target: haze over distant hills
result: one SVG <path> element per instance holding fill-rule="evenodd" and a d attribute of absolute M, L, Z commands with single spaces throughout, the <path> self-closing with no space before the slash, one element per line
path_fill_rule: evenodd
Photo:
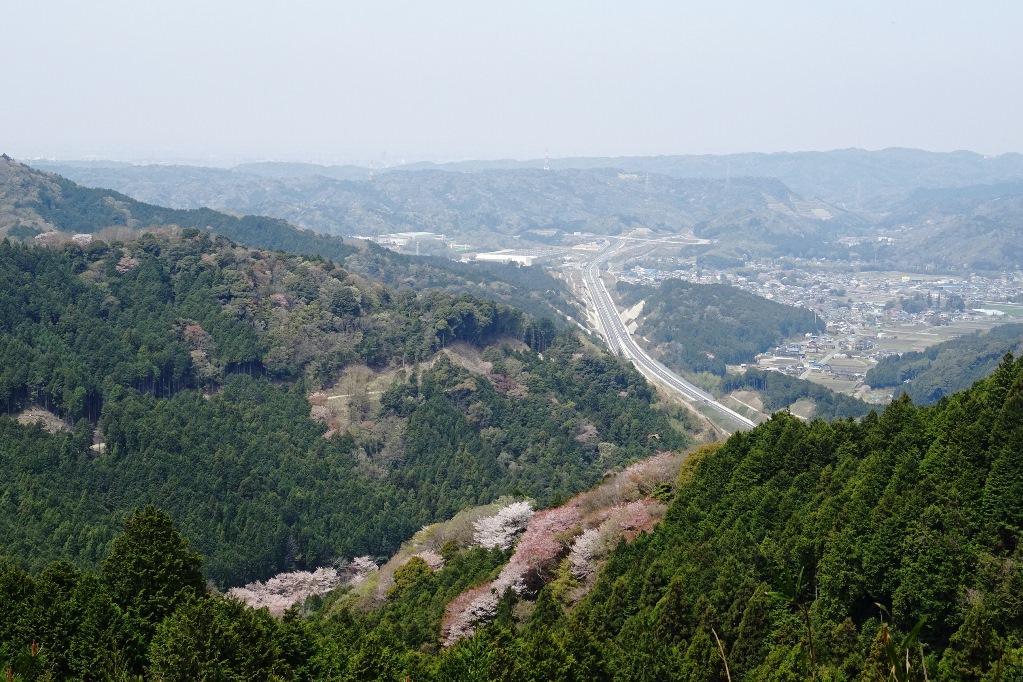
<path fill-rule="evenodd" d="M 941 263 L 954 268 L 990 270 L 1023 265 L 1023 181 L 961 187 L 916 189 L 894 205 L 884 218 L 884 225 L 892 227 L 896 245 L 903 258 L 919 263 Z"/>
<path fill-rule="evenodd" d="M 1023 154 L 988 157 L 968 151 L 945 153 L 895 148 L 876 151 L 853 149 L 818 152 L 679 156 L 473 161 L 406 165 L 382 171 L 352 166 L 265 162 L 244 164 L 231 169 L 166 165 L 135 166 L 116 162 L 34 162 L 38 167 L 54 171 L 88 186 L 113 188 L 137 199 L 180 208 L 208 207 L 235 213 L 270 215 L 319 232 L 351 235 L 420 230 L 439 232 L 481 243 L 499 243 L 508 237 L 530 239 L 529 231 L 541 229 L 615 234 L 642 226 L 661 233 L 691 232 L 716 241 L 711 250 L 734 257 L 793 255 L 872 260 L 877 267 L 928 270 L 998 270 L 1023 268 L 1023 233 Z M 851 234 L 873 245 L 848 250 L 837 239 Z"/>
<path fill-rule="evenodd" d="M 272 215 L 321 232 L 350 235 L 423 230 L 476 239 L 526 236 L 525 231 L 549 229 L 614 234 L 640 227 L 667 233 L 691 232 L 725 242 L 746 253 L 817 249 L 821 251 L 836 229 L 856 226 L 860 219 L 825 202 L 804 200 L 776 179 L 747 177 L 727 179 L 678 178 L 652 173 L 631 173 L 609 168 L 546 170 L 530 168 L 465 172 L 430 170 L 384 172 L 359 180 L 346 180 L 319 174 L 302 174 L 303 166 L 266 164 L 257 166 L 258 175 L 249 173 L 250 165 L 234 170 L 174 166 L 90 167 L 38 164 L 87 185 L 113 188 L 141 200 L 184 208 L 211 207 L 232 212 Z M 277 178 L 265 175 L 271 169 L 281 170 Z"/>
<path fill-rule="evenodd" d="M 681 155 L 479 160 L 444 162 L 420 162 L 390 167 L 388 171 L 439 170 L 466 172 L 490 170 L 541 169 L 546 166 L 553 170 L 609 168 L 687 178 L 731 178 L 749 176 L 778 178 L 798 194 L 855 207 L 900 195 L 921 187 L 955 187 L 1003 182 L 1023 177 L 1023 154 L 1011 153 L 989 156 L 969 151 L 937 152 L 904 148 L 869 150 L 851 148 L 838 150 L 761 153 L 755 152 L 717 155 Z M 352 165 L 327 165 L 312 163 L 262 161 L 236 165 L 233 170 L 262 177 L 285 178 L 323 176 L 338 179 L 365 179 L 373 175 L 373 169 Z M 92 168 L 139 167 L 125 162 L 94 161 L 34 161 L 34 165 L 55 170 L 67 167 Z"/>
<path fill-rule="evenodd" d="M 724 178 L 746 176 L 770 177 L 779 179 L 797 193 L 854 208 L 898 195 L 919 187 L 948 187 L 997 182 L 1023 177 L 1023 154 L 1015 153 L 987 156 L 968 151 L 938 152 L 901 148 L 890 148 L 882 150 L 844 149 L 839 150 L 711 155 L 684 155 L 605 157 L 585 157 L 526 160 L 470 161 L 436 164 L 411 164 L 408 169 L 436 168 L 446 170 L 474 171 L 502 168 L 541 168 L 546 162 L 552 169 L 613 167 L 635 172 L 656 173 L 676 177 Z"/>

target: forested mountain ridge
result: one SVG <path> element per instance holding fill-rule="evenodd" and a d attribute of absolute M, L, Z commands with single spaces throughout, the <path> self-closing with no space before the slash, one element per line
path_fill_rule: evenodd
<path fill-rule="evenodd" d="M 762 401 L 765 414 L 787 409 L 801 399 L 813 402 L 813 416 L 825 419 L 861 417 L 872 408 L 861 400 L 840 394 L 818 384 L 774 372 L 761 372 L 752 367 L 739 375 L 727 375 L 727 366 L 752 362 L 757 355 L 794 336 L 824 331 L 826 323 L 809 310 L 776 302 L 726 284 L 698 284 L 676 279 L 668 279 L 655 286 L 620 283 L 617 289 L 624 306 L 643 305 L 638 317 L 636 333 L 649 342 L 649 349 L 669 367 L 698 378 L 704 386 L 724 394 L 739 390 L 755 390 Z"/>
<path fill-rule="evenodd" d="M 539 318 L 549 318 L 557 325 L 563 324 L 565 319 L 576 316 L 578 311 L 564 282 L 539 265 L 523 266 L 513 263 L 479 262 L 464 263 L 437 256 L 413 256 L 400 254 L 368 241 L 354 240 L 348 243 L 352 251 L 341 262 L 346 269 L 396 288 L 431 289 L 457 294 L 467 294 L 504 303 Z"/>
<path fill-rule="evenodd" d="M 926 404 L 935 402 L 948 395 L 964 389 L 991 372 L 1006 353 L 1023 354 L 1023 324 L 1004 324 L 982 334 L 977 333 L 964 336 L 934 345 L 922 351 L 910 352 L 885 358 L 867 372 L 865 382 L 874 387 L 894 387 L 897 393 L 905 393 L 917 403 Z"/>
<path fill-rule="evenodd" d="M 812 311 L 775 302 L 726 284 L 698 284 L 676 279 L 668 279 L 655 286 L 620 283 L 617 290 L 625 307 L 644 301 L 637 333 L 650 341 L 652 350 L 669 366 L 687 372 L 707 372 L 723 376 L 727 364 L 737 364 L 751 361 L 755 355 L 792 336 L 824 330 L 825 322 L 816 318 Z"/>
<path fill-rule="evenodd" d="M 964 151 L 944 153 L 896 148 L 872 151 L 858 149 L 766 154 L 551 159 L 546 172 L 543 161 L 468 161 L 445 164 L 412 164 L 382 171 L 313 165 L 264 163 L 230 169 L 112 164 L 39 163 L 91 186 L 109 186 L 146 201 L 188 208 L 206 205 L 237 212 L 273 215 L 322 232 L 360 233 L 426 229 L 454 234 L 460 232 L 505 236 L 543 227 L 611 234 L 639 226 L 666 231 L 694 230 L 697 235 L 720 241 L 713 252 L 734 257 L 791 255 L 867 261 L 875 268 L 951 271 L 1017 269 L 1022 264 L 1019 188 L 1023 178 L 1023 155 L 1007 154 L 991 157 Z M 881 236 L 895 239 L 886 249 L 872 239 L 851 248 L 840 245 L 838 236 Z"/>
<path fill-rule="evenodd" d="M 552 229 L 614 235 L 639 227 L 670 233 L 694 231 L 699 235 L 719 240 L 730 249 L 786 253 L 822 253 L 840 229 L 861 226 L 861 219 L 822 202 L 803 200 L 777 179 L 738 176 L 729 179 L 677 178 L 651 173 L 639 175 L 612 168 L 549 170 L 536 169 L 503 169 L 470 173 L 430 170 L 381 172 L 363 180 L 345 180 L 319 175 L 254 176 L 240 170 L 185 168 L 163 166 L 87 167 L 50 164 L 46 167 L 90 186 L 109 186 L 141 199 L 186 208 L 208 206 L 236 212 L 272 215 L 324 233 L 365 234 L 426 230 L 473 240 L 527 236 L 530 230 Z"/>
<path fill-rule="evenodd" d="M 349 251 L 340 240 L 324 237 L 292 227 L 283 220 L 249 215 L 238 217 L 203 208 L 189 210 L 171 209 L 138 201 L 112 190 L 83 187 L 61 176 L 36 170 L 0 154 L 0 236 L 24 239 L 52 232 L 93 234 L 108 229 L 132 229 L 171 226 L 212 230 L 219 234 L 255 247 L 285 250 L 305 254 L 340 259 Z"/>
<path fill-rule="evenodd" d="M 887 248 L 896 261 L 920 269 L 1003 271 L 1019 269 L 1023 263 L 1023 181 L 947 188 L 918 189 L 894 205 L 885 215 L 884 222 L 895 242 Z"/>
<path fill-rule="evenodd" d="M 47 248 L 0 242 L 0 402 L 9 416 L 36 405 L 63 417 L 70 430 L 53 433 L 0 416 L 0 534 L 6 553 L 23 565 L 38 566 L 50 558 L 66 558 L 87 566 L 101 559 L 121 516 L 139 503 L 154 502 L 167 509 L 206 556 L 207 575 L 223 585 L 263 577 L 287 568 L 313 566 L 356 554 L 387 554 L 422 524 L 514 491 L 548 502 L 591 485 L 610 469 L 684 439 L 664 414 L 649 409 L 654 396 L 639 374 L 570 335 L 558 335 L 551 324 L 490 301 L 432 291 L 394 290 L 349 273 L 328 260 L 247 249 L 205 232 L 183 230 L 180 236 L 143 235 L 134 241 Z M 395 373 L 392 387 L 359 423 L 328 438 L 309 395 L 353 364 Z M 488 369 L 475 374 L 434 357 L 437 350 L 457 340 L 487 345 Z"/>
<path fill-rule="evenodd" d="M 783 414 L 747 433 L 734 435 L 721 448 L 693 462 L 661 526 L 615 554 L 588 599 L 571 613 L 553 615 L 544 627 L 528 627 L 512 641 L 533 644 L 548 666 L 578 671 L 585 660 L 588 674 L 624 679 L 721 679 L 726 659 L 732 679 L 890 679 L 893 665 L 902 671 L 894 679 L 931 680 L 1014 679 L 1023 672 L 1023 567 L 1020 542 L 1023 515 L 1023 361 L 1007 357 L 989 378 L 933 407 L 919 408 L 904 398 L 859 423 L 849 421 L 804 423 Z M 470 648 L 498 670 L 509 632 L 496 627 Z"/>
<path fill-rule="evenodd" d="M 456 294 L 466 293 L 507 303 L 538 316 L 560 320 L 573 313 L 567 292 L 561 282 L 537 267 L 524 268 L 507 264 L 460 264 L 441 258 L 409 258 L 367 242 L 344 243 L 339 236 L 326 236 L 295 227 L 283 220 L 256 215 L 234 216 L 209 209 L 200 202 L 190 201 L 187 209 L 172 209 L 144 203 L 114 191 L 83 187 L 61 176 L 37 170 L 0 155 L 0 235 L 24 241 L 63 243 L 76 233 L 88 234 L 108 240 L 129 239 L 143 230 L 192 228 L 219 234 L 246 246 L 287 251 L 295 254 L 328 258 L 352 271 L 396 287 L 441 289 Z M 182 169 L 158 165 L 156 172 L 196 174 L 195 182 L 201 187 L 208 186 L 216 169 Z"/>
<path fill-rule="evenodd" d="M 834 391 L 820 384 L 774 371 L 761 370 L 751 367 L 741 374 L 726 376 L 721 387 L 724 393 L 744 389 L 756 391 L 762 400 L 765 412 L 771 413 L 788 408 L 800 400 L 810 400 L 813 404 L 813 417 L 827 420 L 862 417 L 876 407 L 857 398 Z"/>
<path fill-rule="evenodd" d="M 34 578 L 9 565 L 0 567 L 0 588 L 14 615 L 0 623 L 0 657 L 27 679 L 78 674 L 89 667 L 181 679 L 198 678 L 517 680 L 763 680 L 1011 680 L 1023 673 L 1023 546 L 1023 361 L 1006 357 L 990 377 L 932 407 L 917 407 L 904 397 L 861 421 L 805 422 L 784 414 L 688 458 L 675 484 L 661 491 L 669 502 L 665 519 L 651 531 L 615 548 L 583 601 L 573 602 L 568 554 L 554 581 L 538 592 L 508 590 L 494 606 L 493 620 L 466 638 L 440 650 L 439 621 L 446 601 L 465 589 L 498 580 L 509 555 L 501 550 L 447 548 L 443 557 L 410 558 L 395 571 L 383 605 L 369 614 L 344 608 L 343 598 L 277 620 L 222 597 L 202 594 L 198 560 L 157 510 L 143 510 L 129 519 L 98 576 L 56 563 Z M 559 552 L 523 537 L 528 552 Z M 173 557 L 169 571 L 156 557 Z"/>

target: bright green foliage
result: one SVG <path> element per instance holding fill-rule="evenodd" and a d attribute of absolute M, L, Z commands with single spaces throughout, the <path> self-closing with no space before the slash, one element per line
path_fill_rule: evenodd
<path fill-rule="evenodd" d="M 300 668 L 309 652 L 307 637 L 301 625 L 292 619 L 281 624 L 266 612 L 249 609 L 236 600 L 212 597 L 190 600 L 160 624 L 150 646 L 148 672 L 152 678 L 166 681 L 219 680 L 231 681 L 280 679 L 298 679 L 296 668 Z"/>
<path fill-rule="evenodd" d="M 124 524 L 124 530 L 115 540 L 102 566 L 102 576 L 114 601 L 129 614 L 151 624 L 159 622 L 185 600 L 202 594 L 206 585 L 200 569 L 201 558 L 178 532 L 168 515 L 153 507 L 147 507 L 129 515 Z"/>
<path fill-rule="evenodd" d="M 54 563 L 36 577 L 29 576 L 9 563 L 0 563 L 0 602 L 3 606 L 3 617 L 0 621 L 0 670 L 5 662 L 15 671 L 31 678 L 30 672 L 48 673 L 58 680 L 91 675 L 100 676 L 128 669 L 139 662 L 142 654 L 121 609 L 114 602 L 97 576 L 81 572 L 66 563 Z M 38 653 L 32 655 L 33 643 Z"/>
<path fill-rule="evenodd" d="M 734 680 L 923 680 L 966 680 L 1016 680 L 1023 668 L 1023 550 L 1015 487 L 1022 472 L 1010 460 L 1023 432 L 1023 360 L 1005 359 L 990 379 L 933 407 L 920 408 L 903 398 L 860 422 L 806 423 L 784 414 L 693 457 L 684 469 L 665 520 L 653 531 L 615 549 L 584 601 L 566 610 L 549 587 L 523 615 L 507 595 L 492 623 L 451 648 L 438 650 L 439 625 L 446 604 L 463 590 L 492 578 L 507 555 L 478 549 L 448 554 L 448 563 L 436 573 L 415 559 L 398 570 L 385 604 L 369 612 L 349 608 L 344 594 L 328 597 L 303 619 L 292 613 L 281 622 L 212 595 L 185 600 L 150 634 L 108 594 L 106 584 L 58 563 L 34 579 L 8 564 L 0 570 L 0 595 L 16 617 L 0 623 L 0 653 L 25 679 L 75 674 L 88 664 L 105 670 L 142 671 L 169 679 L 207 678 L 515 680 L 721 680 L 727 667 Z"/>
<path fill-rule="evenodd" d="M 238 217 L 205 208 L 188 210 L 171 209 L 134 200 L 116 191 L 100 188 L 114 186 L 95 177 L 84 186 L 4 158 L 0 162 L 6 182 L 0 186 L 0 205 L 15 206 L 19 211 L 6 217 L 16 222 L 7 232 L 7 237 L 29 241 L 43 230 L 18 223 L 27 219 L 37 224 L 45 222 L 65 233 L 99 233 L 110 227 L 120 228 L 120 233 L 171 226 L 182 228 L 182 234 L 192 238 L 201 232 L 223 236 L 245 246 L 286 251 L 308 257 L 330 259 L 351 271 L 396 288 L 442 290 L 455 295 L 466 294 L 507 304 L 544 319 L 552 315 L 559 324 L 563 315 L 575 313 L 565 285 L 542 268 L 495 263 L 460 263 L 441 257 L 408 257 L 369 242 L 345 243 L 341 237 L 321 233 L 336 231 L 339 222 L 331 219 L 320 233 L 296 227 L 282 219 L 253 215 Z M 335 310 L 351 311 L 350 290 L 337 292 Z M 420 222 L 424 216 L 418 210 L 414 222 Z M 472 230 L 478 234 L 479 225 L 474 222 Z"/>
<path fill-rule="evenodd" d="M 65 232 L 94 233 L 108 227 L 133 225 L 149 227 L 163 225 L 172 225 L 193 230 L 210 230 L 230 239 L 256 247 L 274 249 L 338 259 L 352 251 L 341 239 L 318 234 L 309 230 L 300 230 L 280 219 L 249 215 L 238 217 L 205 208 L 187 210 L 167 208 L 137 201 L 113 190 L 81 186 L 61 176 L 43 174 L 19 164 L 10 164 L 26 187 L 36 186 L 39 199 L 19 202 L 21 207 L 34 210 L 41 219 Z"/>
<path fill-rule="evenodd" d="M 1023 470 L 1013 463 L 1023 428 L 1023 361 L 1005 360 L 991 378 L 933 408 L 918 408 L 903 399 L 861 422 L 808 423 L 780 414 L 751 432 L 733 436 L 724 446 L 695 462 L 688 482 L 680 487 L 665 520 L 653 533 L 617 550 L 584 604 L 538 633 L 528 622 L 514 641 L 521 644 L 543 633 L 553 636 L 563 654 L 568 638 L 583 632 L 596 639 L 602 667 L 620 679 L 722 679 L 724 668 L 714 635 L 720 636 L 733 679 L 889 679 L 897 659 L 896 679 L 921 680 L 925 663 L 931 679 L 1004 679 L 1017 663 L 1022 634 L 1019 496 L 1016 492 Z M 444 655 L 458 661 L 461 647 L 493 648 L 488 629 Z M 485 679 L 496 671 L 486 670 L 473 679 Z M 544 666 L 540 658 L 523 666 Z"/>
<path fill-rule="evenodd" d="M 28 679 L 110 679 L 142 673 L 147 665 L 146 649 L 155 625 L 186 600 L 205 593 L 205 585 L 199 569 L 199 559 L 163 513 L 149 507 L 130 516 L 104 565 L 103 576 L 82 572 L 64 561 L 51 564 L 37 576 L 30 576 L 8 562 L 0 562 L 0 602 L 3 606 L 3 617 L 0 621 L 0 663 Z"/>
<path fill-rule="evenodd" d="M 312 665 L 318 677 L 337 679 L 366 679 L 369 670 L 388 670 L 392 679 L 401 679 L 406 672 L 416 679 L 421 676 L 414 673 L 429 662 L 423 653 L 436 653 L 439 647 L 440 623 L 446 605 L 465 589 L 493 578 L 507 557 L 505 552 L 477 548 L 455 554 L 442 569 L 432 572 L 422 560 L 412 559 L 395 573 L 395 587 L 388 593 L 386 603 L 367 614 L 335 603 L 336 599 L 328 599 L 308 621 L 309 629 L 316 633 L 317 650 Z"/>
<path fill-rule="evenodd" d="M 126 510 L 139 503 L 161 503 L 208 559 L 207 575 L 222 584 L 235 584 L 296 566 L 322 565 L 339 556 L 386 555 L 424 524 L 448 517 L 463 507 L 489 502 L 504 494 L 524 493 L 548 503 L 595 484 L 606 470 L 664 447 L 681 447 L 685 442 L 661 414 L 649 410 L 650 391 L 636 374 L 607 359 L 572 358 L 578 346 L 566 340 L 549 350 L 543 361 L 532 352 L 509 352 L 524 368 L 518 376 L 530 386 L 529 395 L 519 399 L 500 393 L 487 381 L 444 362 L 425 374 L 422 387 L 402 403 L 410 407 L 403 433 L 404 457 L 373 477 L 361 470 L 356 454 L 380 445 L 346 436 L 322 439 L 323 427 L 308 419 L 309 407 L 303 395 L 240 374 L 229 379 L 221 392 L 207 400 L 192 390 L 164 399 L 127 392 L 107 404 L 102 423 L 109 450 L 98 459 L 88 451 L 88 438 L 72 434 L 53 435 L 0 418 L 0 478 L 13 494 L 0 502 L 9 512 L 0 517 L 9 553 L 37 566 L 60 555 L 95 564 L 116 530 L 117 517 L 109 509 Z M 600 441 L 580 441 L 574 436 L 583 425 L 595 425 Z M 405 395 L 413 389 L 403 383 L 395 391 Z"/>
<path fill-rule="evenodd" d="M 147 507 L 131 515 L 104 562 L 102 576 L 83 572 L 64 562 L 53 563 L 34 578 L 7 562 L 0 563 L 0 600 L 4 614 L 0 622 L 0 670 L 8 670 L 19 679 L 134 679 L 143 675 L 151 679 L 178 680 L 215 679 L 221 680 L 298 679 L 313 646 L 303 624 L 290 616 L 280 623 L 263 611 L 252 611 L 238 602 L 206 594 L 198 559 L 164 513 Z"/>
<path fill-rule="evenodd" d="M 568 301 L 571 297 L 563 281 L 554 276 L 543 267 L 491 262 L 462 262 L 439 256 L 425 256 L 416 257 L 400 254 L 371 242 L 366 242 L 339 261 L 346 269 L 395 288 L 432 289 L 457 294 L 469 294 L 509 305 L 538 319 L 524 333 L 524 339 L 532 347 L 543 351 L 543 335 L 552 333 L 555 326 L 565 326 L 563 316 L 574 317 L 577 313 L 575 306 Z M 541 337 L 535 340 L 531 338 L 534 333 Z"/>
<path fill-rule="evenodd" d="M 0 408 L 7 414 L 34 403 L 70 419 L 97 420 L 114 387 L 129 388 L 163 398 L 187 388 L 213 384 L 236 372 L 291 380 L 304 376 L 326 381 L 347 364 L 360 361 L 377 366 L 424 359 L 447 343 L 458 341 L 481 343 L 501 336 L 523 337 L 528 322 L 519 311 L 487 301 L 438 293 L 395 292 L 363 282 L 328 262 L 257 252 L 239 254 L 234 244 L 202 235 L 173 240 L 145 235 L 130 245 L 92 244 L 84 251 L 72 246 L 61 252 L 0 242 Z"/>

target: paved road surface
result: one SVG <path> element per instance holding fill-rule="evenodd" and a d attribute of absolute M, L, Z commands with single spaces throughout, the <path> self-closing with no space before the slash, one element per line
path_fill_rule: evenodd
<path fill-rule="evenodd" d="M 615 248 L 607 248 L 585 267 L 583 273 L 584 284 L 597 312 L 600 326 L 612 352 L 630 359 L 642 374 L 676 392 L 689 402 L 706 406 L 718 414 L 727 418 L 727 422 L 739 425 L 743 428 L 752 428 L 756 423 L 719 402 L 709 393 L 682 378 L 651 357 L 637 344 L 628 331 L 600 275 L 600 268 L 614 253 Z"/>

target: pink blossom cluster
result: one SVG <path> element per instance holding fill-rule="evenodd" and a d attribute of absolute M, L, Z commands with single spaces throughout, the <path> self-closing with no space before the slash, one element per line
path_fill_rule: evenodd
<path fill-rule="evenodd" d="M 677 453 L 665 451 L 634 463 L 625 469 L 621 475 L 632 480 L 647 482 L 652 480 L 658 482 L 672 479 L 678 472 L 681 457 Z"/>
<path fill-rule="evenodd" d="M 605 524 L 613 524 L 627 540 L 631 540 L 641 533 L 649 531 L 662 519 L 666 508 L 664 504 L 654 499 L 645 498 L 614 508 Z"/>
<path fill-rule="evenodd" d="M 349 561 L 343 561 L 338 563 L 338 571 L 348 585 L 357 585 L 363 582 L 370 576 L 378 571 L 378 567 L 375 561 L 369 556 L 360 556 L 354 558 Z"/>
<path fill-rule="evenodd" d="M 465 591 L 448 604 L 442 624 L 442 633 L 444 646 L 449 646 L 464 638 L 472 635 L 479 624 L 491 620 L 496 614 L 498 604 L 503 593 L 499 594 L 494 581 Z"/>
<path fill-rule="evenodd" d="M 450 645 L 472 634 L 479 623 L 487 621 L 495 615 L 499 601 L 509 589 L 518 595 L 534 591 L 542 585 L 545 573 L 550 570 L 565 553 L 570 536 L 579 530 L 581 519 L 578 506 L 571 504 L 546 510 L 533 514 L 511 558 L 496 579 L 491 582 L 464 592 L 448 605 L 442 625 L 442 633 L 445 646 Z"/>
<path fill-rule="evenodd" d="M 526 515 L 523 508 L 528 508 L 527 503 L 514 503 L 503 508 L 495 515 L 478 519 L 473 524 L 474 542 L 485 547 L 510 547 L 518 531 L 516 521 L 525 528 L 509 561 L 495 580 L 462 593 L 448 605 L 442 624 L 442 639 L 446 646 L 473 634 L 478 625 L 494 617 L 501 598 L 510 590 L 517 595 L 534 594 L 560 560 L 568 553 L 569 570 L 584 583 L 577 591 L 580 598 L 590 586 L 599 563 L 621 539 L 631 540 L 641 533 L 648 531 L 663 517 L 666 505 L 648 497 L 658 484 L 674 481 L 684 456 L 677 453 L 664 452 L 630 466 L 592 490 L 578 495 L 563 506 Z"/>
<path fill-rule="evenodd" d="M 115 268 L 119 273 L 123 274 L 132 270 L 139 266 L 139 260 L 133 257 L 127 255 L 123 255 L 115 266 Z"/>
<path fill-rule="evenodd" d="M 502 570 L 497 580 L 505 579 L 509 581 L 509 585 L 515 585 L 517 594 L 538 588 L 542 583 L 543 572 L 548 569 L 564 555 L 572 536 L 580 531 L 581 515 L 577 505 L 570 503 L 560 507 L 544 510 L 535 514 L 529 522 L 511 558 Z"/>
<path fill-rule="evenodd" d="M 595 573 L 598 561 L 606 556 L 623 537 L 629 541 L 640 533 L 650 530 L 663 516 L 665 505 L 651 499 L 641 499 L 611 508 L 599 516 L 604 517 L 598 526 L 588 529 L 576 538 L 569 553 L 569 565 L 574 577 L 581 579 L 587 578 Z"/>

